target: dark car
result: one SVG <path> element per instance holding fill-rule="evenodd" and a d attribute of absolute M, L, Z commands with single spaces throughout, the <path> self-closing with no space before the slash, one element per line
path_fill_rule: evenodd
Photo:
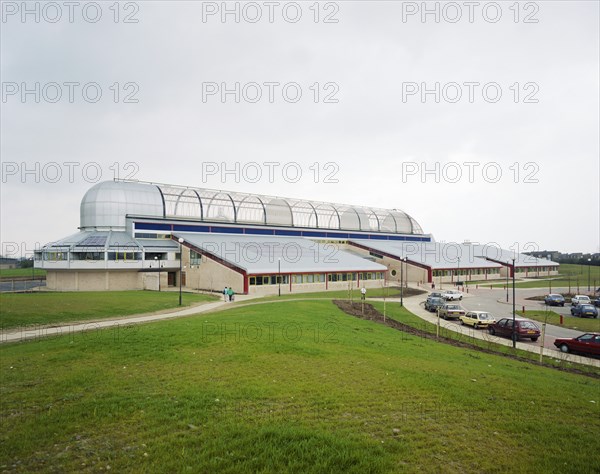
<path fill-rule="evenodd" d="M 589 304 L 579 304 L 579 305 L 572 307 L 570 311 L 572 316 L 583 317 L 589 317 L 598 318 L 598 310 L 593 305 Z"/>
<path fill-rule="evenodd" d="M 597 307 L 600 307 L 600 298 L 592 300 L 592 304 Z"/>
<path fill-rule="evenodd" d="M 535 342 L 540 337 L 540 330 L 536 324 L 528 320 L 520 318 L 516 318 L 515 321 L 516 326 L 515 331 L 516 335 L 516 339 L 530 339 Z M 503 318 L 488 327 L 488 331 L 490 334 L 512 338 L 513 330 L 513 318 Z"/>
<path fill-rule="evenodd" d="M 436 312 L 439 308 L 445 304 L 445 300 L 443 298 L 439 297 L 430 297 L 426 300 L 425 305 L 425 309 L 431 312 Z"/>
<path fill-rule="evenodd" d="M 546 294 L 544 301 L 546 305 L 551 306 L 563 306 L 564 308 L 565 302 L 565 298 L 560 294 L 548 294 L 547 296 Z"/>
<path fill-rule="evenodd" d="M 596 333 L 587 333 L 575 338 L 556 338 L 553 344 L 563 352 L 571 352 L 591 355 L 600 356 L 600 334 Z"/>

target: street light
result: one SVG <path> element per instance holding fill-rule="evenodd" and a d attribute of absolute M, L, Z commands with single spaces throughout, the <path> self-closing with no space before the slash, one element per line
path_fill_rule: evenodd
<path fill-rule="evenodd" d="M 513 302 L 512 300 L 513 312 L 513 323 L 512 336 L 513 348 L 516 348 L 516 318 L 515 314 L 516 310 L 515 305 L 515 258 L 513 258 L 512 261 L 512 296 Z"/>
<path fill-rule="evenodd" d="M 158 290 L 160 293 L 161 289 L 161 265 L 159 256 L 155 256 L 154 259 L 157 265 L 158 271 L 159 269 L 158 278 Z"/>
<path fill-rule="evenodd" d="M 508 288 L 509 282 L 508 277 L 509 279 L 509 272 L 510 264 L 507 260 L 507 264 L 506 281 L 506 301 L 508 304 L 509 300 L 509 292 Z"/>
<path fill-rule="evenodd" d="M 32 267 L 32 289 L 33 291 L 35 277 L 34 276 L 34 256 L 31 257 Z"/>
<path fill-rule="evenodd" d="M 587 259 L 588 263 L 588 292 L 590 292 L 591 288 L 590 288 L 591 270 L 591 258 L 589 258 Z"/>
<path fill-rule="evenodd" d="M 278 278 L 277 276 L 278 282 L 278 295 L 280 298 L 281 294 L 281 258 L 278 258 Z"/>
<path fill-rule="evenodd" d="M 183 305 L 182 304 L 182 262 L 183 258 L 182 247 L 184 241 L 183 237 L 178 239 L 180 246 L 180 262 L 179 283 L 179 306 Z"/>
<path fill-rule="evenodd" d="M 402 308 L 403 304 L 403 284 L 404 280 L 403 275 L 403 264 L 404 258 L 401 258 L 400 263 L 401 274 L 400 278 L 400 282 L 401 288 L 400 287 L 401 293 L 400 297 L 401 295 L 400 305 Z"/>

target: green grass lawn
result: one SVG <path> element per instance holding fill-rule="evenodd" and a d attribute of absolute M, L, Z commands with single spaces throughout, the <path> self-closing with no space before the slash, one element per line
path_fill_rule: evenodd
<path fill-rule="evenodd" d="M 416 472 L 432 473 L 531 472 L 594 472 L 600 465 L 596 434 L 600 431 L 600 396 L 598 380 L 426 340 L 345 315 L 329 301 L 299 301 L 242 307 L 188 318 L 0 346 L 0 421 L 0 468 L 24 472 L 98 472 L 109 468 L 113 472 L 218 472 L 233 473 L 338 472 L 349 473 Z"/>
<path fill-rule="evenodd" d="M 582 318 L 566 316 L 563 319 L 563 325 L 560 324 L 560 314 L 549 310 L 547 319 L 547 323 L 558 326 L 581 331 L 584 332 L 600 332 L 600 319 L 596 318 Z M 517 311 L 518 315 L 541 322 L 543 323 L 546 319 L 547 312 L 543 310 L 528 310 L 524 312 L 522 311 Z"/>
<path fill-rule="evenodd" d="M 106 318 L 158 311 L 178 306 L 178 292 L 124 291 L 122 292 L 70 292 L 62 293 L 41 292 L 10 294 L 4 293 L 0 294 L 0 328 L 5 329 L 13 327 L 31 325 L 41 325 Z M 182 302 L 184 306 L 201 302 L 218 300 L 214 296 L 199 294 L 183 293 Z"/>
<path fill-rule="evenodd" d="M 0 278 L 15 277 L 31 277 L 32 273 L 32 268 L 18 268 L 16 269 L 0 269 Z M 42 269 L 34 269 L 34 277 L 46 276 L 46 270 Z"/>

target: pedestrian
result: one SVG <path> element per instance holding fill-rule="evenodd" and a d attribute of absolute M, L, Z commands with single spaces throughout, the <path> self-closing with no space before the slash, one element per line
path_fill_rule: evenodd
<path fill-rule="evenodd" d="M 360 291 L 361 291 L 361 300 L 365 300 L 366 298 L 366 288 L 363 286 Z"/>
<path fill-rule="evenodd" d="M 232 302 L 233 302 L 234 298 L 234 292 L 232 288 L 230 287 L 229 286 L 228 293 L 229 301 Z"/>
<path fill-rule="evenodd" d="M 228 288 L 226 285 L 225 287 L 222 293 L 223 293 L 224 298 L 224 302 L 227 302 L 228 300 Z"/>
<path fill-rule="evenodd" d="M 433 290 L 434 288 L 435 290 L 435 284 L 433 281 L 431 286 Z"/>

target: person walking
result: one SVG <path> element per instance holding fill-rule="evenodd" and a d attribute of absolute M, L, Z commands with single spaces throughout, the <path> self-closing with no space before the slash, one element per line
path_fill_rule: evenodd
<path fill-rule="evenodd" d="M 360 291 L 361 291 L 361 300 L 365 300 L 366 298 L 366 288 L 363 286 Z"/>
<path fill-rule="evenodd" d="M 228 289 L 228 294 L 229 302 L 233 302 L 234 298 L 234 292 L 232 288 L 230 286 Z"/>
<path fill-rule="evenodd" d="M 228 288 L 226 285 L 225 287 L 222 293 L 223 293 L 224 298 L 224 302 L 227 302 L 229 298 L 228 293 Z"/>

